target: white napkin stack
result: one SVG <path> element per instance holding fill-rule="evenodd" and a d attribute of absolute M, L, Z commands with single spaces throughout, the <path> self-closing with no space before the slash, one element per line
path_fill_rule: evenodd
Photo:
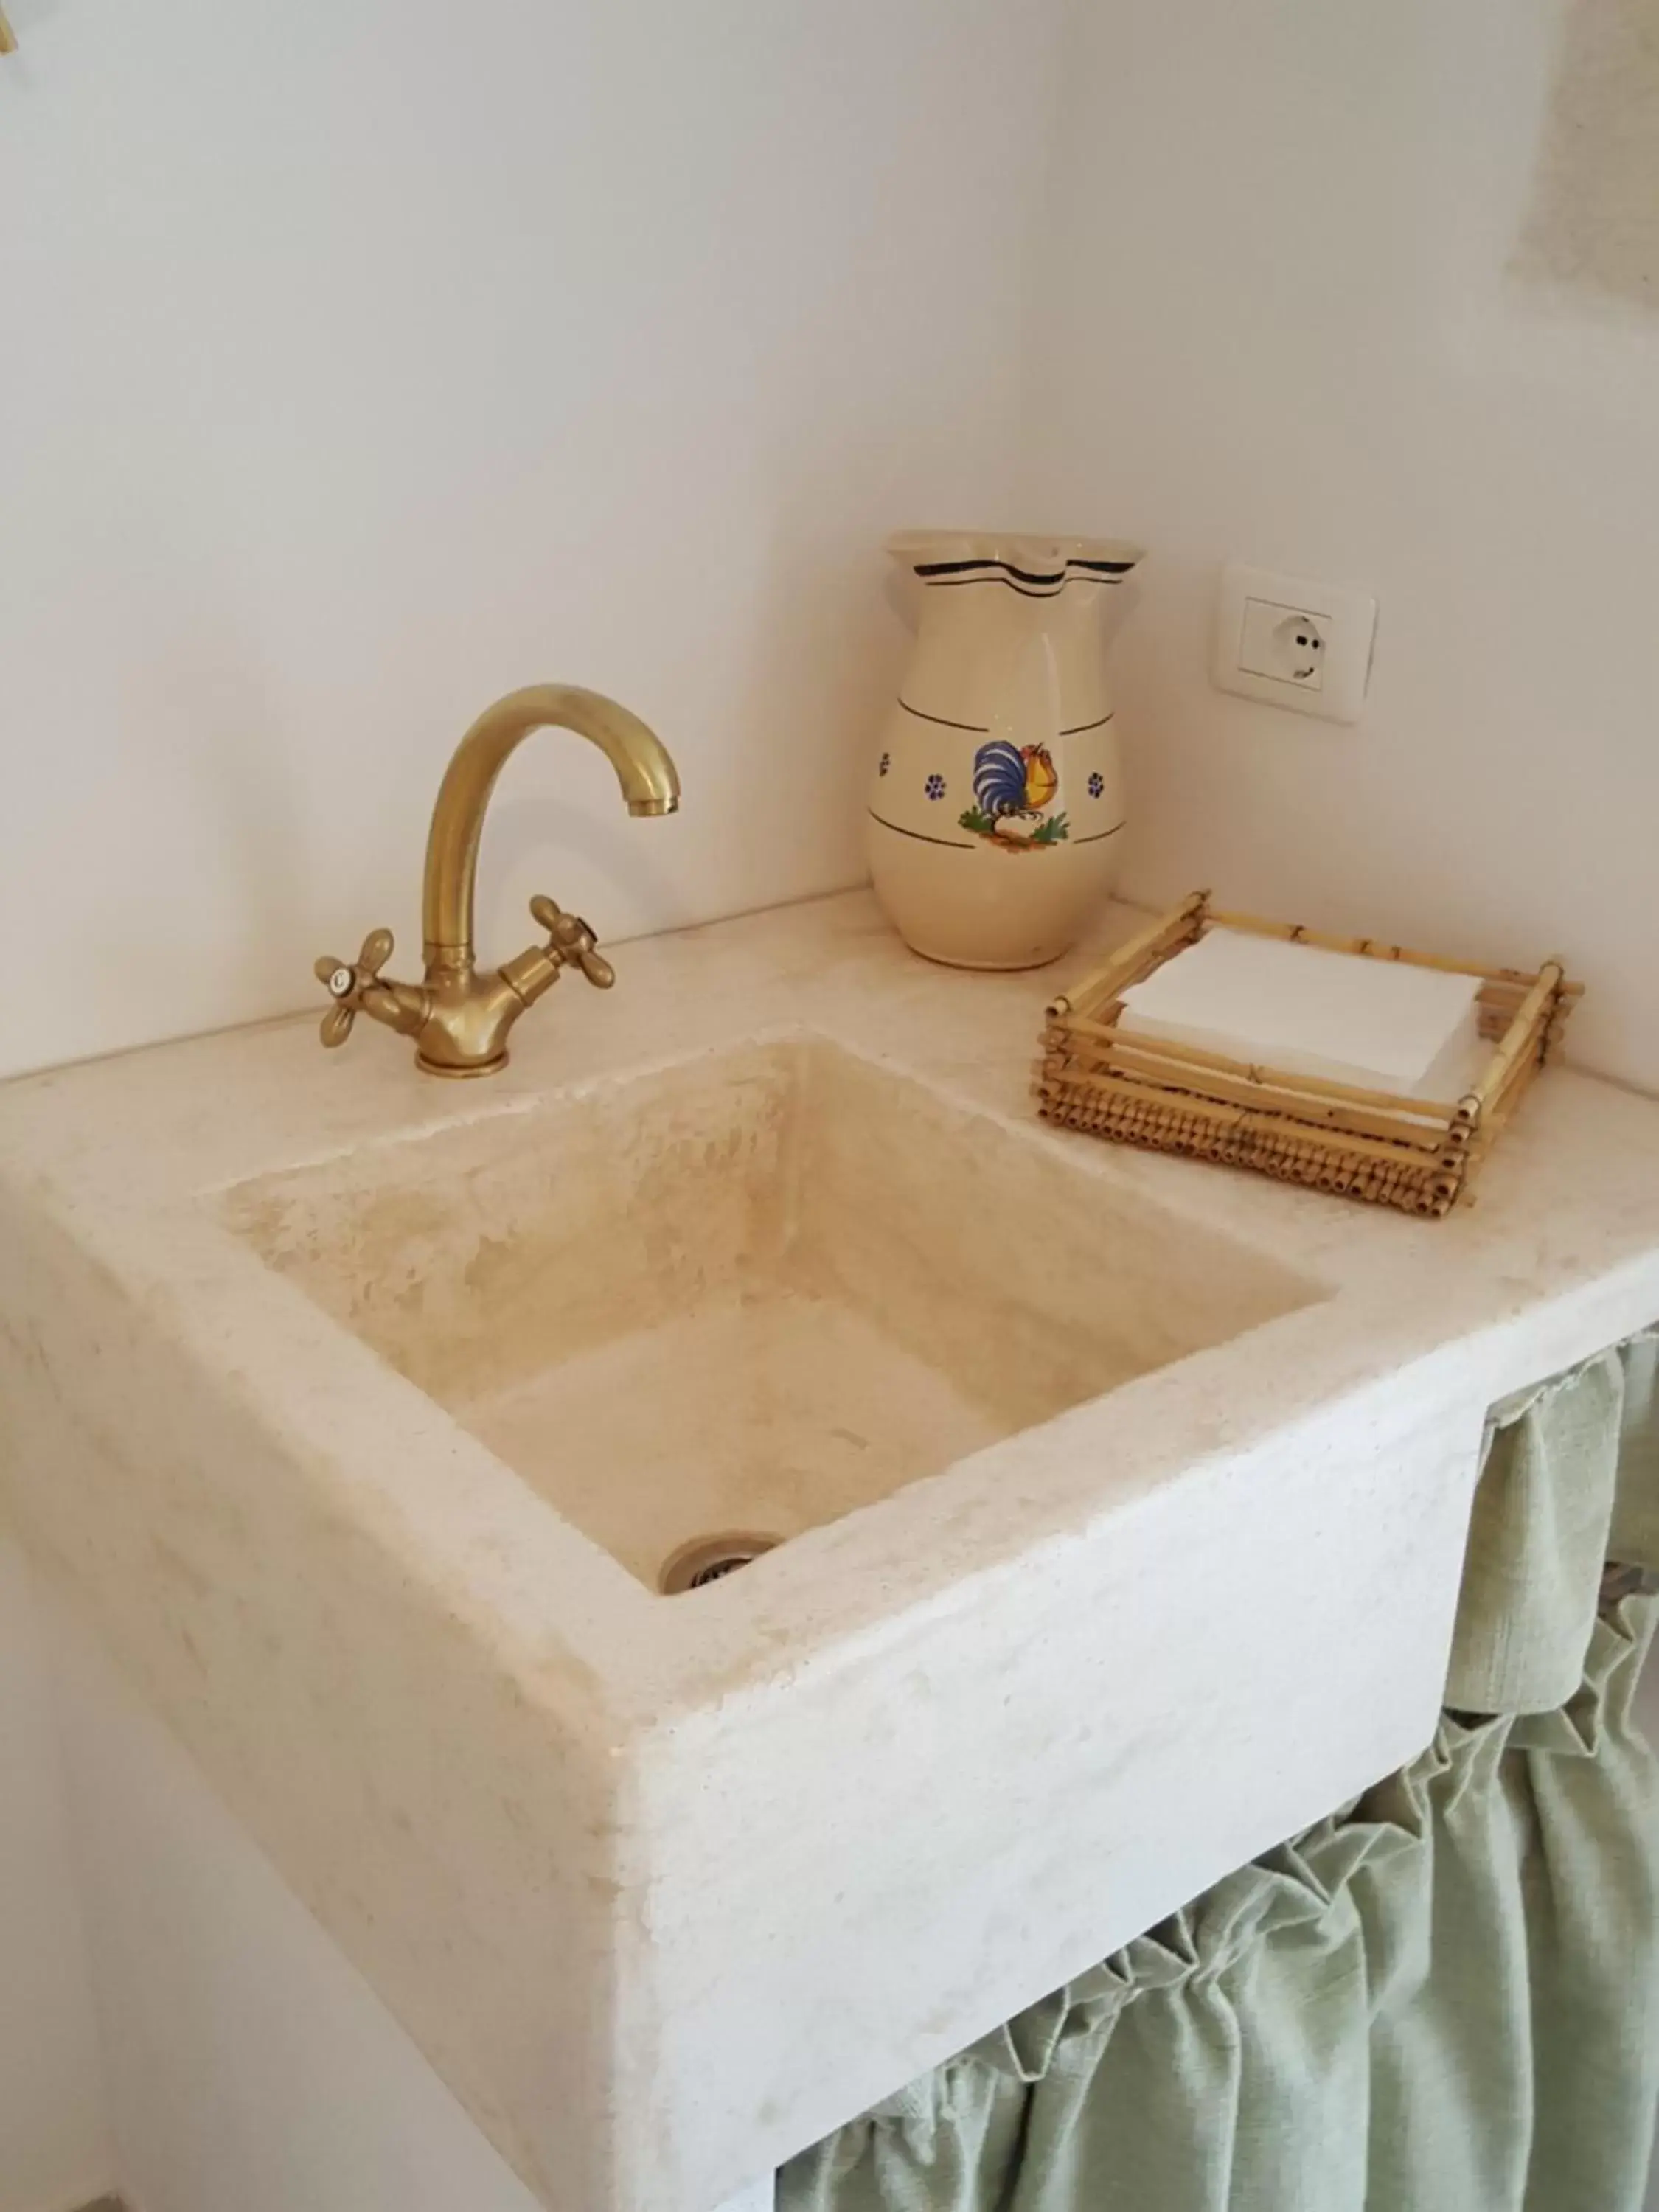
<path fill-rule="evenodd" d="M 1440 1101 L 1455 1100 L 1470 1085 L 1480 1062 L 1477 978 L 1216 927 L 1125 993 L 1121 1030 L 1357 1087 Z"/>

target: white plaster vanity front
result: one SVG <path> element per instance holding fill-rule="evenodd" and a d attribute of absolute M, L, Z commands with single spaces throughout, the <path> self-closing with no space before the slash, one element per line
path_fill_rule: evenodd
<path fill-rule="evenodd" d="M 1044 1128 L 1026 1098 L 1041 1009 L 1057 975 L 966 975 L 916 961 L 859 893 L 623 947 L 614 998 L 561 991 L 488 1084 L 434 1084 L 378 1034 L 325 1057 L 308 1020 L 226 1034 L 27 1079 L 0 1090 L 0 1501 L 248 1830 L 552 2212 L 703 2211 L 1418 1750 L 1437 1714 L 1484 1408 L 1659 1316 L 1659 1103 L 1552 1070 L 1487 1167 L 1475 1206 L 1432 1224 Z M 742 1573 L 675 1598 L 653 1586 L 663 1556 L 714 1522 L 786 1539 Z"/>

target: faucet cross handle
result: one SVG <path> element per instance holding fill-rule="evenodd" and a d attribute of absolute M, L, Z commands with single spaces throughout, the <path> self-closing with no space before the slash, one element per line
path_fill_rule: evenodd
<path fill-rule="evenodd" d="M 532 919 L 549 933 L 548 952 L 562 964 L 575 963 L 592 986 L 609 989 L 616 981 L 614 969 L 597 951 L 594 933 L 586 921 L 562 910 L 550 897 L 538 894 L 529 902 Z"/>
<path fill-rule="evenodd" d="M 323 1046 L 335 1048 L 343 1043 L 351 1032 L 356 1012 L 362 1006 L 365 993 L 378 983 L 380 971 L 394 948 L 392 931 L 382 928 L 373 931 L 364 939 L 356 963 L 343 962 L 325 955 L 314 963 L 314 974 L 328 990 L 334 1002 L 324 1015 L 319 1027 Z"/>

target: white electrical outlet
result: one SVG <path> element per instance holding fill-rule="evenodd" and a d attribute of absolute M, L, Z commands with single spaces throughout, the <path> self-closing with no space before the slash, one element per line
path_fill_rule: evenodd
<path fill-rule="evenodd" d="M 1223 570 L 1212 649 L 1212 677 L 1216 687 L 1341 723 L 1358 720 L 1370 673 L 1376 631 L 1376 602 L 1366 593 L 1234 564 Z"/>

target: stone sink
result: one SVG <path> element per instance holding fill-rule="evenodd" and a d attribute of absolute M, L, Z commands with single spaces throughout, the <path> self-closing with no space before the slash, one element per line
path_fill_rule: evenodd
<path fill-rule="evenodd" d="M 1026 1097 L 1048 976 L 963 975 L 915 961 L 860 893 L 623 948 L 614 996 L 560 992 L 515 1034 L 514 1066 L 485 1085 L 435 1084 L 378 1032 L 325 1057 L 309 1022 L 272 1024 L 51 1073 L 0 1089 L 0 1503 L 257 1841 L 551 2212 L 710 2212 L 753 2179 L 1419 1749 L 1437 1713 L 1486 1407 L 1659 1315 L 1659 1106 L 1568 1072 L 1540 1083 L 1466 1212 L 1429 1224 L 1046 1128 Z"/>
<path fill-rule="evenodd" d="M 860 1508 L 1093 1398 L 1308 1303 L 1321 1288 L 1258 1250 L 1188 1224 L 917 1079 L 808 1034 L 757 1042 L 586 1088 L 580 1095 L 240 1183 L 222 1195 L 220 1215 L 274 1267 L 439 1406 L 649 1589 L 662 1587 L 670 1563 L 726 1534 L 763 1549 Z"/>

